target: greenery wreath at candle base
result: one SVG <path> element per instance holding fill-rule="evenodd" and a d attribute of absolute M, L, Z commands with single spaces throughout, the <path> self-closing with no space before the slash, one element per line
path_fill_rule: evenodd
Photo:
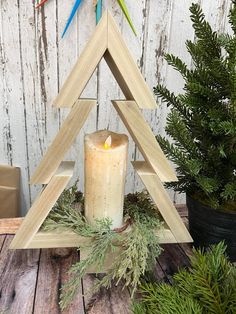
<path fill-rule="evenodd" d="M 125 224 L 123 228 L 111 230 L 112 220 L 105 218 L 97 221 L 94 225 L 90 225 L 86 220 L 83 214 L 84 210 L 84 202 L 82 193 L 78 192 L 76 184 L 69 189 L 65 190 L 53 208 L 42 227 L 43 231 L 60 231 L 65 230 L 74 232 L 80 236 L 87 237 L 90 243 L 79 248 L 84 249 L 88 252 L 87 258 L 76 263 L 70 268 L 69 272 L 74 275 L 62 288 L 60 303 L 61 308 L 64 309 L 71 303 L 81 283 L 81 279 L 86 273 L 90 266 L 95 265 L 99 273 L 102 269 L 105 261 L 106 255 L 119 249 L 122 248 L 121 252 L 114 260 L 109 270 L 101 280 L 97 281 L 90 292 L 94 293 L 98 291 L 101 287 L 110 288 L 113 281 L 116 285 L 123 279 L 124 285 L 130 287 L 132 291 L 132 295 L 140 283 L 141 276 L 154 265 L 156 259 L 161 253 L 157 231 L 162 229 L 162 220 L 156 207 L 146 192 L 142 192 L 126 195 L 124 205 L 124 218 Z"/>

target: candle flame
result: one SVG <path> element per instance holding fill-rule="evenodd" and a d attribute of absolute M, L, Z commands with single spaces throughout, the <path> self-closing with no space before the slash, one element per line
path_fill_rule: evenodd
<path fill-rule="evenodd" d="M 108 136 L 108 137 L 105 142 L 104 145 L 104 149 L 109 149 L 110 148 L 112 143 L 112 139 L 111 136 Z"/>

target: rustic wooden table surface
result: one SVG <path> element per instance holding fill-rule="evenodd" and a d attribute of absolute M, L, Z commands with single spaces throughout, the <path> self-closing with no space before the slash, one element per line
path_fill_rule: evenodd
<path fill-rule="evenodd" d="M 72 305 L 65 311 L 61 312 L 58 305 L 60 290 L 61 286 L 68 278 L 67 271 L 73 263 L 79 260 L 79 255 L 75 249 L 52 249 L 30 250 L 9 250 L 9 246 L 13 236 L 9 234 L 1 234 L 10 232 L 14 233 L 14 226 L 10 226 L 7 231 L 0 220 L 0 310 L 0 314 L 56 314 L 60 313 L 73 314 L 81 314 L 85 313 L 94 314 L 126 314 L 130 313 L 130 306 L 131 302 L 129 292 L 127 289 L 122 290 L 122 286 L 114 287 L 110 290 L 102 289 L 98 294 L 91 297 L 86 296 L 85 292 L 90 288 L 95 279 L 95 275 L 91 274 L 86 276 L 81 283 L 81 288 L 78 292 Z M 177 271 L 179 267 L 187 266 L 189 262 L 188 254 L 191 254 L 191 247 L 187 244 L 172 244 L 168 245 L 163 245 L 164 251 L 157 262 L 154 275 L 158 280 L 171 281 L 172 274 Z M 180 206 L 179 211 L 186 224 L 187 222 L 187 214 L 185 209 Z"/>

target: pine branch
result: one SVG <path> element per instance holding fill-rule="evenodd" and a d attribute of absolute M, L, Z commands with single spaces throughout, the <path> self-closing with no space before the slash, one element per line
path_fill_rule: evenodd
<path fill-rule="evenodd" d="M 178 110 L 180 114 L 188 120 L 191 116 L 191 114 L 188 108 L 182 104 L 174 94 L 175 93 L 171 93 L 167 88 L 160 84 L 154 88 L 154 92 L 156 95 L 162 99 L 162 101 L 166 102 L 167 106 L 172 106 L 177 110 Z"/>
<path fill-rule="evenodd" d="M 70 280 L 62 286 L 62 290 L 60 302 L 60 306 L 62 310 L 66 309 L 66 308 L 73 300 L 76 293 L 78 289 L 81 285 L 81 281 L 86 273 L 90 266 L 96 266 L 99 272 L 103 266 L 106 255 L 109 252 L 111 252 L 117 249 L 113 243 L 120 241 L 120 235 L 116 233 L 110 229 L 111 223 L 110 223 L 107 231 L 104 230 L 103 226 L 98 233 L 91 243 L 90 242 L 91 247 L 86 247 L 87 251 L 89 248 L 89 253 L 87 258 L 75 264 L 70 268 L 69 273 L 72 275 Z"/>
<path fill-rule="evenodd" d="M 126 218 L 132 222 L 131 230 L 126 232 L 117 232 L 117 230 L 111 230 L 112 221 L 107 218 L 99 220 L 93 225 L 88 224 L 83 214 L 83 195 L 77 192 L 77 188 L 75 184 L 69 189 L 65 190 L 51 211 L 49 216 L 42 227 L 44 231 L 56 231 L 67 230 L 72 231 L 88 239 L 79 249 L 86 250 L 87 256 L 84 260 L 74 264 L 70 269 L 70 280 L 63 285 L 62 290 L 60 303 L 61 309 L 65 309 L 73 300 L 74 296 L 81 284 L 82 279 L 89 267 L 93 265 L 99 271 L 103 268 L 106 256 L 110 253 L 119 250 L 121 251 L 119 255 L 115 260 L 110 270 L 103 279 L 95 284 L 90 292 L 95 292 L 102 287 L 110 288 L 114 280 L 117 283 L 122 280 L 125 285 L 132 288 L 133 294 L 136 289 L 144 272 L 152 267 L 161 251 L 157 235 L 157 231 L 162 229 L 162 224 L 160 215 L 155 205 L 148 194 L 145 192 L 130 194 L 125 197 L 124 212 Z M 77 202 L 79 199 L 80 202 L 79 207 Z"/>
<path fill-rule="evenodd" d="M 210 24 L 206 22 L 205 17 L 199 4 L 192 4 L 190 8 L 191 16 L 190 16 L 193 23 L 193 27 L 195 31 L 195 34 L 198 40 L 200 40 L 202 45 L 206 48 L 208 48 L 205 50 L 210 52 L 213 57 L 219 58 L 221 52 L 219 43 L 217 39 L 217 33 L 212 31 Z"/>
<path fill-rule="evenodd" d="M 167 118 L 167 125 L 165 129 L 167 134 L 171 136 L 175 142 L 175 145 L 186 154 L 188 152 L 189 156 L 198 157 L 199 155 L 198 149 L 196 143 L 195 143 L 191 133 L 187 127 L 186 126 L 185 122 L 181 116 L 179 115 L 177 111 L 173 109 Z"/>
<path fill-rule="evenodd" d="M 158 85 L 153 91 L 171 108 L 167 120 L 166 132 L 172 139 L 171 144 L 166 138 L 156 137 L 167 157 L 177 165 L 177 172 L 180 182 L 168 183 L 167 187 L 172 187 L 177 191 L 181 191 L 185 188 L 188 193 L 195 191 L 206 204 L 216 207 L 231 208 L 231 204 L 236 201 L 236 197 L 232 183 L 235 179 L 233 173 L 236 168 L 236 43 L 236 33 L 220 35 L 212 31 L 210 24 L 206 21 L 203 12 L 198 4 L 193 4 L 190 8 L 192 21 L 196 36 L 196 42 L 186 41 L 186 47 L 193 60 L 194 68 L 190 71 L 186 64 L 179 58 L 170 54 L 166 56 L 168 63 L 178 71 L 185 80 L 184 93 L 176 96 L 164 86 Z M 233 0 L 229 17 L 231 25 L 235 31 L 236 11 L 236 4 Z"/>
<path fill-rule="evenodd" d="M 236 2 L 235 0 L 231 0 L 232 2 L 232 6 L 230 10 L 229 17 L 229 21 L 231 25 L 231 27 L 235 35 L 236 35 Z"/>
<path fill-rule="evenodd" d="M 181 270 L 174 275 L 173 286 L 164 283 L 158 284 L 146 283 L 141 286 L 142 298 L 138 306 L 133 306 L 133 313 L 138 314 L 139 308 L 144 308 L 146 313 L 173 314 L 179 313 L 180 314 L 198 313 L 205 314 L 212 313 L 232 314 L 236 313 L 236 269 L 234 265 L 230 263 L 225 255 L 226 246 L 222 242 L 217 245 L 211 247 L 208 251 L 204 252 L 199 250 L 193 250 L 193 255 L 190 259 L 191 263 L 191 267 L 185 270 Z"/>
<path fill-rule="evenodd" d="M 165 58 L 168 64 L 175 68 L 185 79 L 188 79 L 192 77 L 192 73 L 188 68 L 186 64 L 179 58 L 171 54 L 167 54 L 166 53 Z"/>

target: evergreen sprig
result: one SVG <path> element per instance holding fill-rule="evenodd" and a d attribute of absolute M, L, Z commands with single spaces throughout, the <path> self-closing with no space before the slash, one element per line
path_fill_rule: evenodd
<path fill-rule="evenodd" d="M 63 310 L 72 302 L 78 288 L 80 287 L 82 278 L 91 266 L 95 266 L 98 272 L 103 269 L 105 259 L 108 254 L 119 250 L 120 254 L 115 259 L 107 273 L 103 278 L 94 285 L 90 292 L 96 293 L 101 287 L 110 288 L 113 282 L 117 284 L 122 280 L 125 286 L 130 287 L 133 293 L 137 288 L 144 273 L 152 267 L 161 251 L 157 234 L 157 231 L 161 231 L 162 225 L 161 218 L 156 207 L 146 192 L 128 194 L 125 198 L 124 211 L 125 219 L 131 222 L 130 230 L 120 232 L 111 229 L 112 221 L 108 219 L 97 220 L 95 224 L 91 225 L 87 222 L 83 214 L 84 207 L 83 202 L 83 195 L 77 192 L 76 184 L 69 189 L 64 191 L 41 228 L 45 231 L 56 231 L 60 232 L 64 230 L 72 231 L 88 240 L 79 248 L 86 251 L 86 258 L 73 265 L 69 271 L 71 275 L 69 281 L 63 285 L 62 289 L 60 305 Z"/>
<path fill-rule="evenodd" d="M 179 182 L 171 182 L 166 185 L 180 192 L 185 192 L 216 208 L 231 209 L 236 210 L 235 204 L 236 200 L 236 1 L 232 0 L 232 4 L 229 14 L 229 21 L 234 34 L 218 34 L 211 28 L 198 4 L 192 4 L 190 8 L 191 16 L 196 39 L 193 43 L 190 39 L 186 43 L 187 49 L 191 56 L 193 63 L 193 68 L 189 69 L 181 59 L 171 54 L 166 55 L 167 62 L 181 74 L 184 80 L 184 93 L 176 95 L 160 84 L 155 87 L 154 91 L 171 109 L 167 118 L 166 133 L 171 140 L 161 136 L 156 137 L 166 155 L 176 164 Z"/>
<path fill-rule="evenodd" d="M 133 314 L 156 314 L 154 313 L 163 314 L 210 314 L 232 314 L 236 313 L 236 269 L 234 265 L 230 263 L 228 259 L 225 255 L 226 246 L 222 242 L 215 246 L 211 246 L 208 251 L 204 252 L 200 250 L 194 250 L 193 255 L 190 259 L 191 265 L 189 269 L 182 270 L 175 274 L 173 280 L 173 285 L 162 283 L 146 283 L 141 286 L 142 299 L 140 303 L 135 303 L 133 309 Z"/>

